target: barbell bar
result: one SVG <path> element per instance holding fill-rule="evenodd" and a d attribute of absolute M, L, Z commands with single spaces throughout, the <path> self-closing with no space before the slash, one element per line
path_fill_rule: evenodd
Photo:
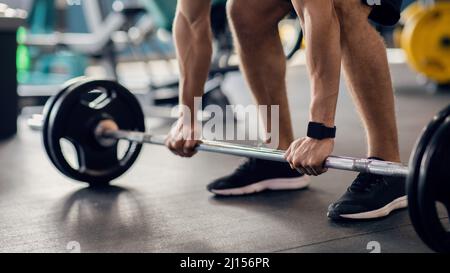
<path fill-rule="evenodd" d="M 336 156 L 329 156 L 323 164 L 327 168 L 374 174 L 386 176 L 393 176 L 406 177 L 409 172 L 409 168 L 401 164 L 392 162 L 370 159 Z M 210 140 L 202 140 L 200 144 L 196 147 L 196 151 L 202 151 L 223 154 L 282 162 L 286 162 L 284 155 L 284 151 L 262 147 L 257 147 Z M 142 132 L 118 130 L 98 130 L 102 132 L 96 137 L 119 140 L 126 140 L 137 143 L 144 144 L 165 145 L 166 135 L 154 135 Z"/>
<path fill-rule="evenodd" d="M 325 168 L 374 174 L 388 176 L 407 177 L 409 170 L 408 166 L 398 163 L 387 161 L 383 161 L 372 159 L 359 158 L 344 156 L 332 156 L 327 157 L 324 163 Z M 200 144 L 196 146 L 195 150 L 200 151 L 252 158 L 281 162 L 286 162 L 284 155 L 285 151 L 262 147 L 258 147 L 219 141 L 205 140 L 201 140 Z M 166 135 L 155 135 L 143 132 L 118 130 L 111 130 L 101 129 L 101 122 L 96 131 L 96 136 L 101 144 L 103 139 L 126 140 L 132 142 L 142 144 L 149 144 L 165 146 Z M 29 127 L 35 130 L 42 130 L 42 115 L 34 115 L 28 122 Z"/>

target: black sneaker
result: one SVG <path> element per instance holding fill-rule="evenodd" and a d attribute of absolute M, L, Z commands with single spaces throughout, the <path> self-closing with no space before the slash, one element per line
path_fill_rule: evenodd
<path fill-rule="evenodd" d="M 239 167 L 234 173 L 216 180 L 207 186 L 207 190 L 217 195 L 241 195 L 250 194 L 267 190 L 293 190 L 306 188 L 309 184 L 309 178 L 291 169 L 289 165 L 285 163 L 256 159 L 249 159 Z"/>
<path fill-rule="evenodd" d="M 344 195 L 336 202 L 329 206 L 327 216 L 333 220 L 346 219 L 370 219 L 382 217 L 389 215 L 392 211 L 407 207 L 407 199 L 405 193 L 405 179 L 397 177 L 388 177 L 377 175 L 360 173 Z"/>

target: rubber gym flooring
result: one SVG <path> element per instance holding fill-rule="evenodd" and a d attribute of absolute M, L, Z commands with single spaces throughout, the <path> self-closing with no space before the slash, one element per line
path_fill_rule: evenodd
<path fill-rule="evenodd" d="M 164 147 L 146 146 L 138 161 L 128 173 L 113 183 L 110 188 L 96 191 L 68 179 L 58 173 L 48 160 L 43 150 L 39 133 L 28 129 L 24 119 L 20 119 L 20 132 L 16 137 L 0 144 L 0 252 L 67 252 L 73 243 L 79 244 L 82 252 L 367 252 L 370 241 L 378 242 L 381 252 L 429 252 L 428 248 L 421 242 L 411 225 L 407 211 L 400 211 L 383 220 L 352 223 L 333 223 L 326 218 L 327 206 L 341 195 L 354 177 L 355 173 L 332 170 L 323 176 L 314 179 L 310 189 L 301 191 L 267 192 L 245 197 L 215 198 L 204 187 L 215 178 L 227 174 L 240 164 L 241 159 L 231 156 L 203 153 L 190 160 L 173 157 Z M 405 64 L 392 64 L 391 68 L 396 89 L 398 123 L 400 134 L 402 161 L 407 162 L 416 138 L 435 113 L 450 102 L 450 94 L 428 94 Z M 364 132 L 343 83 L 339 103 L 337 117 L 338 135 L 334 155 L 365 156 Z M 309 103 L 308 82 L 304 66 L 289 67 L 287 80 L 296 136 L 304 135 Z M 228 75 L 224 88 L 234 101 L 247 101 L 249 97 L 240 74 Z M 158 130 L 167 130 L 167 126 Z"/>

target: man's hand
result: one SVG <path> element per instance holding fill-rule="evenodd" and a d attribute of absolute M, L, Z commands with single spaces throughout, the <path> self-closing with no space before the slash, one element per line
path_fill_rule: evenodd
<path fill-rule="evenodd" d="M 297 169 L 303 173 L 309 175 L 317 176 L 327 171 L 323 165 L 327 157 L 331 155 L 334 147 L 334 139 L 327 139 L 319 140 L 306 137 L 297 140 L 292 143 L 288 149 L 285 154 L 286 159 L 293 169 Z"/>
<path fill-rule="evenodd" d="M 202 142 L 197 138 L 198 127 L 194 125 L 191 126 L 184 124 L 182 116 L 180 117 L 171 130 L 166 139 L 165 145 L 176 155 L 183 157 L 191 157 L 198 153 L 194 150 L 196 146 Z"/>

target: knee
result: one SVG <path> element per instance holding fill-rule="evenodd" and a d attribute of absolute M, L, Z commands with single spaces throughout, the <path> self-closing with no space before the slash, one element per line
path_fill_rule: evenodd
<path fill-rule="evenodd" d="M 307 18 L 311 21 L 316 21 L 316 23 L 333 22 L 336 18 L 334 4 L 333 0 L 297 0 L 295 6 L 298 13 L 300 17 L 304 19 Z M 347 0 L 345 1 L 351 1 Z"/>
<path fill-rule="evenodd" d="M 246 35 L 251 35 L 257 32 L 261 27 L 261 22 L 258 23 L 258 16 L 257 12 L 250 11 L 254 8 L 249 2 L 251 1 L 243 0 L 229 0 L 227 3 L 227 14 L 230 22 L 233 27 L 234 31 L 238 34 Z"/>
<path fill-rule="evenodd" d="M 339 16 L 343 15 L 350 11 L 351 7 L 352 4 L 349 2 L 355 2 L 352 0 L 333 0 L 333 4 L 336 12 Z"/>

